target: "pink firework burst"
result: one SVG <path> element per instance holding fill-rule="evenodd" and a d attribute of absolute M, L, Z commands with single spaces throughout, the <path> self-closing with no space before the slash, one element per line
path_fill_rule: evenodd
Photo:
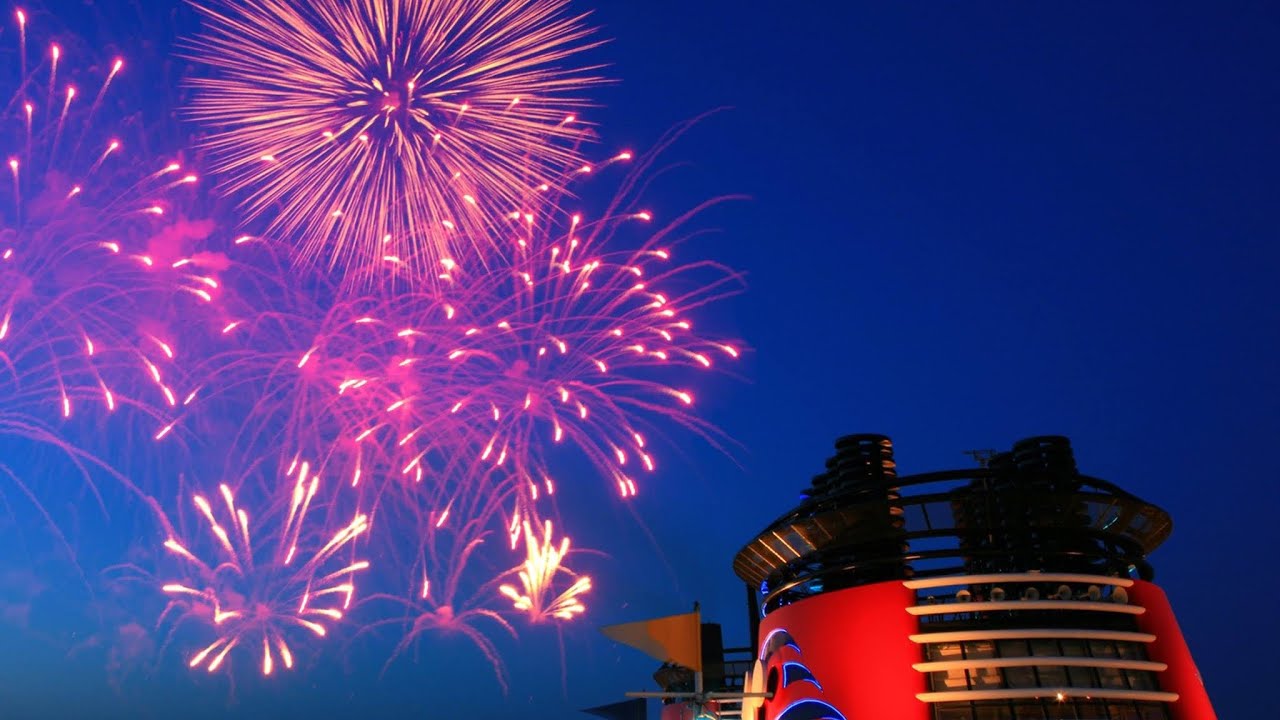
<path fill-rule="evenodd" d="M 512 637 L 516 636 L 515 628 L 498 610 L 499 595 L 496 589 L 504 576 L 482 557 L 489 535 L 486 527 L 501 511 L 502 498 L 495 499 L 479 488 L 473 488 L 470 499 L 419 514 L 416 526 L 408 524 L 417 540 L 417 553 L 405 562 L 393 563 L 394 568 L 408 567 L 411 587 L 405 595 L 383 594 L 371 595 L 366 601 L 399 608 L 393 616 L 364 625 L 360 633 L 367 633 L 389 626 L 405 629 L 384 667 L 384 672 L 397 661 L 444 636 L 460 637 L 472 644 L 487 661 L 504 692 L 508 689 L 508 676 L 499 649 L 490 633 L 498 629 Z"/>
<path fill-rule="evenodd" d="M 209 356 L 200 368 L 202 408 L 207 416 L 244 418 L 235 429 L 222 429 L 233 437 L 229 445 L 235 464 L 274 455 L 279 462 L 289 462 L 278 448 L 295 448 L 356 485 L 378 466 L 364 467 L 378 460 L 377 454 L 364 455 L 374 444 L 363 444 L 362 431 L 383 425 L 403 391 L 394 387 L 399 348 L 381 324 L 376 298 L 349 298 L 339 293 L 323 274 L 290 270 L 286 256 L 265 240 L 244 236 L 229 253 L 230 266 L 222 276 L 222 292 Z"/>
<path fill-rule="evenodd" d="M 18 477 L 37 466 L 41 477 L 59 478 L 78 474 L 92 490 L 95 467 L 134 487 L 107 467 L 123 445 L 132 448 L 134 433 L 159 440 L 169 435 L 187 399 L 184 356 L 173 327 L 185 311 L 210 301 L 217 282 L 179 252 L 182 238 L 173 234 L 168 210 L 181 202 L 197 179 L 178 163 L 137 156 L 134 146 L 140 130 L 135 117 L 116 112 L 107 100 L 125 65 L 122 59 L 82 66 L 64 44 L 36 41 L 27 16 L 20 10 L 15 15 L 19 48 L 12 65 L 11 99 L 0 114 L 0 236 L 0 443 L 17 449 L 0 469 L 39 508 L 38 491 Z M 98 444 L 104 420 L 118 412 L 130 416 L 112 421 L 113 445 Z"/>
<path fill-rule="evenodd" d="M 591 577 L 575 574 L 563 565 L 568 555 L 571 541 L 566 535 L 557 544 L 554 540 L 553 522 L 545 520 L 540 535 L 528 519 L 519 524 L 525 543 L 526 559 L 513 572 L 520 584 L 520 588 L 510 584 L 501 584 L 498 591 L 512 601 L 515 609 L 527 615 L 532 622 L 543 622 L 554 619 L 569 621 L 587 610 L 581 599 L 592 587 Z M 560 585 L 561 576 L 566 576 L 568 581 Z"/>
<path fill-rule="evenodd" d="M 654 229 L 655 217 L 634 202 L 650 164 L 648 160 L 624 185 L 607 209 L 595 221 L 568 209 L 565 199 L 549 197 L 528 212 L 513 214 L 506 239 L 514 259 L 488 268 L 445 267 L 442 290 L 397 297 L 385 314 L 400 319 L 406 372 L 417 373 L 420 389 L 396 401 L 413 420 L 395 441 L 426 459 L 441 440 L 480 463 L 508 469 L 508 475 L 525 483 L 531 497 L 555 487 L 547 461 L 550 449 L 563 444 L 579 449 L 627 497 L 637 493 L 636 473 L 654 471 L 658 464 L 648 440 L 652 429 L 674 424 L 716 442 L 717 431 L 693 412 L 695 373 L 738 359 L 742 351 L 736 342 L 695 330 L 694 319 L 706 306 L 740 290 L 740 276 L 712 261 L 677 262 L 678 245 L 699 213 L 720 200 L 705 203 Z M 632 231 L 643 234 L 639 243 L 627 242 Z M 625 152 L 614 161 L 630 160 Z"/>
<path fill-rule="evenodd" d="M 178 353 L 173 339 L 155 310 L 184 291 L 197 298 L 208 299 L 204 277 L 169 266 L 158 267 L 147 246 L 163 225 L 166 202 L 183 186 L 197 181 L 176 163 L 156 163 L 152 170 L 138 169 L 146 163 L 131 158 L 118 133 L 120 123 L 98 117 L 102 101 L 124 62 L 118 59 L 96 73 L 72 72 L 62 47 L 52 43 L 29 74 L 26 70 L 27 21 L 21 10 L 17 13 L 24 69 L 21 83 L 3 123 L 8 155 L 0 193 L 0 392 L 6 408 L 35 406 L 67 419 L 83 406 L 96 405 L 112 412 L 125 403 L 141 406 L 161 416 L 183 399 L 169 378 Z M 82 76 L 98 83 L 96 90 L 67 79 Z"/>

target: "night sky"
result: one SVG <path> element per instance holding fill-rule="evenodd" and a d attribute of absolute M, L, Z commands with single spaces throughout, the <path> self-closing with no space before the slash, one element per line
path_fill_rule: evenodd
<path fill-rule="evenodd" d="M 626 505 L 603 489 L 562 498 L 561 509 L 596 583 L 586 616 L 557 631 L 543 626 L 498 642 L 512 677 L 511 692 L 503 697 L 482 657 L 462 641 L 428 641 L 381 676 L 386 647 L 354 643 L 326 648 L 332 661 L 306 674 L 240 682 L 232 697 L 225 683 L 188 675 L 174 647 L 159 671 L 129 680 L 123 698 L 106 689 L 103 652 L 68 654 L 60 622 L 81 612 L 50 599 L 77 585 L 75 573 L 0 543 L 0 563 L 10 564 L 0 596 L 11 607 L 34 595 L 44 607 L 29 618 L 0 613 L 0 700 L 28 710 L 87 706 L 133 717 L 296 717 L 573 717 L 575 709 L 617 701 L 626 690 L 652 689 L 653 661 L 601 638 L 595 626 L 685 611 L 698 599 L 708 620 L 723 623 L 729 644 L 746 644 L 744 588 L 731 572 L 733 553 L 796 500 L 840 434 L 875 431 L 893 437 L 902 474 L 968 466 L 964 450 L 1007 447 L 1039 433 L 1070 435 L 1081 472 L 1111 481 L 1172 513 L 1174 534 L 1152 557 L 1220 717 L 1265 716 L 1280 710 L 1258 692 L 1270 682 L 1266 641 L 1280 636 L 1270 601 L 1280 590 L 1263 549 L 1275 543 L 1273 445 L 1280 427 L 1280 305 L 1277 301 L 1280 162 L 1279 9 L 1269 3 L 788 3 L 652 0 L 586 4 L 611 42 L 594 53 L 621 82 L 596 91 L 601 153 L 645 148 L 676 123 L 715 109 L 662 157 L 677 168 L 647 193 L 656 214 L 725 193 L 751 196 L 708 212 L 698 226 L 716 230 L 682 247 L 685 256 L 712 257 L 744 272 L 749 290 L 703 314 L 702 321 L 742 338 L 751 350 L 730 376 L 705 375 L 698 387 L 701 414 L 733 439 L 728 456 L 672 428 L 665 464 Z M 135 10 L 104 0 L 92 8 L 69 0 L 45 6 L 98 42 L 112 42 L 128 56 L 158 57 L 197 25 L 187 10 Z M 164 116 L 179 92 L 151 89 L 142 111 Z M 129 545 L 129 508 L 116 508 L 109 544 Z M 177 63 L 139 70 L 169 79 L 185 72 Z"/>

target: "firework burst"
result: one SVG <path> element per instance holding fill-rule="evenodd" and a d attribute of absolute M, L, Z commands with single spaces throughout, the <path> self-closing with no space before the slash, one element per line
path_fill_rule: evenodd
<path fill-rule="evenodd" d="M 398 296 L 386 315 L 408 319 L 396 335 L 404 341 L 405 371 L 419 374 L 421 390 L 398 401 L 414 420 L 396 442 L 409 448 L 426 445 L 414 458 L 430 456 L 431 442 L 445 432 L 457 452 L 467 453 L 481 464 L 506 468 L 508 476 L 526 484 L 530 499 L 555 488 L 548 462 L 549 449 L 561 444 L 575 446 L 627 497 L 637 493 L 636 473 L 656 471 L 657 463 L 647 437 L 659 421 L 676 424 L 715 441 L 715 429 L 694 414 L 690 371 L 704 371 L 741 356 L 738 343 L 694 331 L 695 312 L 740 289 L 740 276 L 714 262 L 676 263 L 676 248 L 692 220 L 713 200 L 653 229 L 653 214 L 633 204 L 639 181 L 633 176 L 599 219 L 589 221 L 554 198 L 535 211 L 511 216 L 507 239 L 516 257 L 502 266 L 469 273 L 456 264 L 441 276 L 446 286 L 437 292 Z M 644 239 L 628 249 L 625 234 L 640 229 Z M 412 461 L 403 470 L 418 470 Z"/>
<path fill-rule="evenodd" d="M 240 418 L 237 428 L 213 427 L 210 432 L 228 434 L 232 464 L 251 462 L 273 453 L 282 464 L 291 459 L 278 454 L 278 448 L 294 448 L 358 486 L 364 474 L 361 453 L 373 446 L 360 444 L 360 430 L 380 424 L 398 395 L 388 384 L 397 348 L 385 336 L 374 314 L 378 302 L 369 298 L 344 298 L 319 274 L 290 271 L 285 255 L 265 240 L 242 235 L 228 254 L 228 268 L 222 275 L 220 301 L 208 326 L 213 338 L 199 371 L 202 416 Z"/>
<path fill-rule="evenodd" d="M 521 525 L 526 546 L 526 560 L 515 570 L 520 582 L 520 590 L 509 584 L 500 585 L 499 592 L 511 600 L 516 610 L 526 614 L 534 622 L 542 622 L 551 619 L 570 620 L 586 611 L 580 597 L 591 589 L 591 579 L 586 576 L 576 576 L 562 565 L 570 549 L 570 539 L 565 536 L 557 546 L 553 540 L 553 526 L 550 520 L 545 521 L 541 538 L 534 530 L 530 521 L 524 520 Z M 574 580 L 566 589 L 556 592 L 556 579 L 563 574 L 571 576 Z"/>
<path fill-rule="evenodd" d="M 600 81 L 593 69 L 564 65 L 595 44 L 583 17 L 566 14 L 567 0 L 374 0 L 301 2 L 297 0 L 228 1 L 198 6 L 207 20 L 204 34 L 193 43 L 193 58 L 213 69 L 212 76 L 194 79 L 196 94 L 189 114 L 212 131 L 207 141 L 229 190 L 243 198 L 248 216 L 271 215 L 271 232 L 297 241 L 304 259 L 321 260 L 353 276 L 387 266 L 387 259 L 412 259 L 408 269 L 419 277 L 429 277 L 442 259 L 492 250 L 486 230 L 492 217 L 520 206 L 526 194 L 581 164 L 577 148 L 585 133 L 574 114 L 586 103 L 577 93 Z"/>
<path fill-rule="evenodd" d="M 346 525 L 331 533 L 308 526 L 319 483 L 319 477 L 311 474 L 309 465 L 302 461 L 289 471 L 295 480 L 286 516 L 268 550 L 255 543 L 247 510 L 237 504 L 234 492 L 225 484 L 219 487 L 220 497 L 213 503 L 198 494 L 192 500 L 208 530 L 207 543 L 218 560 L 210 564 L 174 536 L 165 540 L 164 548 L 181 561 L 187 572 L 181 579 L 164 582 L 161 590 L 172 599 L 164 615 L 178 614 L 178 622 L 197 619 L 215 631 L 216 638 L 190 657 L 188 666 L 217 672 L 233 649 L 240 646 L 260 658 L 262 675 L 271 675 L 279 661 L 288 670 L 294 666 L 294 655 L 287 638 L 299 632 L 324 638 L 331 624 L 341 620 L 352 602 L 355 574 L 369 568 L 369 562 L 349 557 L 353 542 L 369 529 L 368 517 L 357 512 Z"/>
<path fill-rule="evenodd" d="M 55 522 L 43 506 L 46 488 L 32 486 L 32 478 L 47 478 L 61 501 L 68 498 L 67 477 L 78 476 L 96 495 L 95 476 L 108 475 L 136 494 L 141 491 L 113 467 L 137 438 L 162 439 L 169 435 L 189 398 L 184 354 L 175 327 L 186 311 L 212 300 L 218 283 L 181 251 L 190 233 L 175 232 L 170 210 L 184 201 L 197 178 L 178 164 L 137 155 L 140 124 L 111 98 L 125 64 L 120 58 L 101 64 L 80 64 L 79 54 L 56 42 L 45 42 L 21 10 L 15 14 L 19 51 L 10 65 L 9 99 L 0 116 L 0 248 L 0 442 L 10 451 L 0 462 L 0 472 L 52 526 Z M 110 423 L 114 442 L 99 443 L 107 417 L 122 414 Z"/>
<path fill-rule="evenodd" d="M 481 499 L 482 508 L 471 520 L 465 520 L 456 512 L 431 512 L 422 514 L 415 534 L 418 539 L 418 553 L 409 564 L 412 587 L 405 596 L 385 594 L 372 595 L 367 600 L 400 609 L 395 616 L 369 623 L 360 630 L 363 634 L 387 626 L 402 627 L 404 631 L 384 667 L 384 671 L 412 650 L 417 650 L 431 636 L 455 636 L 463 638 L 478 650 L 488 663 L 504 693 L 508 688 L 508 676 L 497 645 L 488 633 L 498 629 L 512 637 L 516 636 L 515 627 L 493 606 L 499 595 L 495 591 L 502 573 L 489 573 L 480 555 L 481 549 L 487 547 L 485 525 L 498 511 L 500 503 Z"/>
<path fill-rule="evenodd" d="M 137 169 L 141 163 L 130 160 L 115 127 L 97 117 L 108 89 L 124 65 L 118 58 L 106 68 L 82 73 L 67 67 L 66 52 L 54 43 L 26 73 L 27 21 L 21 10 L 17 15 L 24 61 L 22 80 L 3 123 L 3 138 L 9 152 L 0 193 L 0 395 L 5 396 L 5 409 L 37 406 L 39 412 L 70 419 L 82 405 L 97 405 L 110 412 L 125 404 L 173 410 L 183 398 L 170 378 L 177 355 L 176 343 L 155 309 L 176 304 L 180 293 L 207 301 L 210 282 L 178 259 L 156 258 L 153 241 L 162 235 L 166 207 L 183 186 L 197 181 L 176 163 L 159 164 L 151 171 Z M 83 89 L 76 77 L 99 83 L 96 91 Z"/>

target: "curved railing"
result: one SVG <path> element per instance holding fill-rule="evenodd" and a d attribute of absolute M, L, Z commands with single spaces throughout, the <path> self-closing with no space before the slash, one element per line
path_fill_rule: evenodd
<path fill-rule="evenodd" d="M 838 493 L 812 498 L 777 520 L 739 552 L 734 567 L 739 577 L 761 590 L 765 612 L 818 593 L 887 580 L 992 572 L 1003 573 L 1048 569 L 1102 576 L 1151 578 L 1152 570 L 1145 556 L 1168 537 L 1172 526 L 1168 513 L 1104 481 L 1081 475 L 1060 476 L 1047 481 L 1012 470 L 981 468 L 868 480 Z"/>

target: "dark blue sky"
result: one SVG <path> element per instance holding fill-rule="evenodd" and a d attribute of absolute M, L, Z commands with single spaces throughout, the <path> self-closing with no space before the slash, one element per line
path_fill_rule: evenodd
<path fill-rule="evenodd" d="M 686 246 L 685 255 L 711 255 L 746 272 L 750 289 L 708 320 L 741 336 L 754 350 L 741 368 L 748 381 L 715 380 L 699 388 L 703 413 L 744 446 L 734 463 L 691 440 L 646 484 L 632 514 L 602 494 L 563 508 L 579 539 L 609 555 L 590 560 L 599 579 L 587 617 L 565 631 L 566 692 L 561 690 L 560 653 L 554 632 L 534 631 L 503 646 L 514 684 L 506 699 L 465 646 L 443 646 L 375 681 L 385 655 L 350 649 L 351 670 L 282 680 L 268 692 L 242 687 L 236 716 L 349 708 L 471 707 L 475 717 L 560 718 L 651 684 L 652 661 L 597 637 L 593 625 L 686 610 L 695 598 L 735 643 L 746 639 L 744 592 L 729 568 L 735 551 L 794 501 L 839 434 L 882 431 L 896 440 L 900 472 L 965 466 L 964 449 L 1006 447 L 1020 437 L 1054 432 L 1072 437 L 1082 471 L 1110 480 L 1172 512 L 1176 531 L 1153 559 L 1222 718 L 1267 714 L 1257 690 L 1269 683 L 1267 651 L 1248 639 L 1280 637 L 1280 624 L 1266 606 L 1280 591 L 1264 549 L 1275 544 L 1273 444 L 1280 428 L 1278 250 L 1280 11 L 1266 3 L 788 3 L 651 0 L 602 3 L 594 15 L 613 42 L 600 52 L 621 82 L 598 93 L 605 148 L 643 148 L 675 123 L 716 107 L 733 107 L 700 123 L 666 157 L 690 165 L 651 194 L 656 213 L 705 196 L 743 192 L 753 199 L 710 213 L 703 222 L 722 231 Z M 175 672 L 158 675 L 146 691 L 155 702 L 219 704 L 226 691 Z M 78 671 L 81 664 L 27 641 L 31 676 Z M 168 19 L 142 22 L 143 32 L 173 30 Z M 0 677 L 18 677 L 7 651 Z M 108 30 L 127 48 L 128 27 Z"/>
<path fill-rule="evenodd" d="M 1082 471 L 1112 480 L 1172 512 L 1173 538 L 1152 557 L 1222 718 L 1264 711 L 1252 690 L 1268 682 L 1243 637 L 1280 637 L 1275 615 L 1250 611 L 1251 598 L 1280 592 L 1263 551 L 1279 539 L 1269 505 L 1276 500 L 1269 449 L 1280 426 L 1279 304 L 1280 55 L 1275 46 L 1280 14 L 1266 3 L 831 3 L 615 3 L 598 14 L 612 35 L 620 85 L 610 91 L 602 121 L 606 134 L 642 137 L 700 109 L 729 105 L 736 109 L 707 121 L 674 153 L 696 164 L 703 189 L 748 192 L 755 200 L 717 218 L 724 233 L 710 242 L 718 256 L 749 272 L 750 293 L 733 304 L 744 335 L 756 349 L 746 386 L 729 386 L 714 403 L 715 420 L 749 448 L 743 474 L 705 459 L 695 494 L 680 497 L 680 482 L 647 496 L 651 522 L 677 566 L 682 597 L 698 597 L 741 637 L 741 595 L 726 562 L 746 539 L 790 505 L 841 433 L 876 430 L 893 436 L 905 473 L 965 465 L 964 449 L 1002 447 L 1034 433 L 1071 435 Z M 699 562 L 681 564 L 680 542 L 697 547 Z"/>

